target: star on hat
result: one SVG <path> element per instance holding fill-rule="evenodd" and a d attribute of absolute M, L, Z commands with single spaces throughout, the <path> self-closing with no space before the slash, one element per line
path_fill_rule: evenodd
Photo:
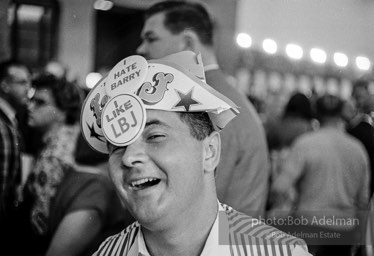
<path fill-rule="evenodd" d="M 197 104 L 201 104 L 200 102 L 196 101 L 192 98 L 193 88 L 186 94 L 182 93 L 184 92 L 176 91 L 178 94 L 180 98 L 180 101 L 172 108 L 184 107 L 185 111 L 187 111 L 187 113 L 190 109 L 190 106 L 193 105 Z"/>

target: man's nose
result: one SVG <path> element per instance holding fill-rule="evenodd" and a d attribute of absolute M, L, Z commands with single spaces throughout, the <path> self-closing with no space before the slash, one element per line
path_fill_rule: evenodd
<path fill-rule="evenodd" d="M 145 56 L 146 52 L 145 51 L 145 45 L 143 41 L 137 48 L 136 51 L 136 53 L 140 55 Z"/>
<path fill-rule="evenodd" d="M 126 147 L 126 149 L 122 157 L 122 164 L 127 167 L 135 167 L 138 165 L 143 164 L 147 161 L 148 157 L 146 153 L 145 146 L 140 139 L 139 139 L 134 142 Z"/>
<path fill-rule="evenodd" d="M 27 106 L 29 112 L 30 110 L 30 112 L 34 110 L 35 108 L 35 103 L 32 101 L 28 101 Z"/>

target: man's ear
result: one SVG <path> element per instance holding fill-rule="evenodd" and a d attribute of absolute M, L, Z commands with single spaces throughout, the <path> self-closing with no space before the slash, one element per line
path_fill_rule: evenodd
<path fill-rule="evenodd" d="M 9 86 L 5 81 L 1 81 L 0 84 L 0 88 L 3 92 L 8 93 L 9 91 Z"/>
<path fill-rule="evenodd" d="M 198 52 L 198 49 L 199 39 L 197 35 L 194 31 L 190 29 L 186 29 L 185 31 L 184 29 L 183 36 L 184 46 L 184 50 L 189 50 L 194 52 Z"/>
<path fill-rule="evenodd" d="M 221 146 L 221 142 L 220 135 L 218 132 L 214 131 L 214 132 L 204 139 L 204 171 L 206 172 L 210 172 L 214 173 L 215 168 L 218 166 L 220 160 Z"/>

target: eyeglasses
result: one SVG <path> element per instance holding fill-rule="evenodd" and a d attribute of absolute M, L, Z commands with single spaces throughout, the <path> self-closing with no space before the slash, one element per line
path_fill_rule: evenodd
<path fill-rule="evenodd" d="M 30 87 L 31 85 L 31 81 L 27 80 L 10 78 L 9 80 L 8 78 L 8 81 L 9 83 L 27 87 Z"/>

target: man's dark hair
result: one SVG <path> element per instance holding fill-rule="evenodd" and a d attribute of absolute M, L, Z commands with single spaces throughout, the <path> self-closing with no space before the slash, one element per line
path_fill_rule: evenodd
<path fill-rule="evenodd" d="M 174 34 L 180 33 L 187 29 L 194 31 L 198 36 L 201 42 L 206 45 L 213 45 L 213 30 L 214 26 L 209 14 L 204 6 L 199 3 L 195 2 L 177 1 L 165 1 L 157 3 L 149 8 L 145 13 L 145 17 L 146 19 L 156 14 L 161 13 L 165 13 L 164 25 L 168 29 Z"/>
<path fill-rule="evenodd" d="M 369 81 L 364 79 L 359 79 L 355 81 L 354 81 L 352 85 L 352 96 L 355 97 L 355 95 L 359 89 L 363 89 L 367 91 L 368 91 L 369 87 Z"/>
<path fill-rule="evenodd" d="M 191 135 L 196 139 L 201 141 L 202 140 L 203 140 L 208 136 L 214 131 L 214 128 L 210 118 L 209 117 L 208 113 L 204 112 L 179 112 L 180 117 L 182 121 L 186 123 L 190 128 Z"/>
<path fill-rule="evenodd" d="M 355 81 L 354 81 L 352 85 L 353 89 L 357 87 L 359 87 L 363 88 L 368 89 L 369 83 L 369 81 L 364 79 L 359 79 Z"/>
<path fill-rule="evenodd" d="M 342 112 L 344 104 L 343 100 L 340 98 L 334 95 L 323 95 L 317 99 L 315 105 L 317 118 L 322 122 L 323 122 L 330 118 L 342 117 Z"/>
<path fill-rule="evenodd" d="M 66 124 L 72 124 L 76 123 L 79 119 L 81 106 L 83 97 L 83 92 L 76 84 L 65 79 L 60 79 L 51 74 L 47 73 L 42 73 L 37 76 L 33 81 L 33 87 L 36 89 L 47 89 L 51 91 L 55 101 L 57 108 L 58 108 L 66 113 Z"/>
<path fill-rule="evenodd" d="M 298 117 L 303 119 L 310 120 L 313 118 L 313 114 L 311 101 L 309 99 L 305 94 L 298 92 L 296 92 L 296 93 L 292 95 L 286 105 L 284 110 L 283 117 L 293 116 L 294 117 Z"/>

